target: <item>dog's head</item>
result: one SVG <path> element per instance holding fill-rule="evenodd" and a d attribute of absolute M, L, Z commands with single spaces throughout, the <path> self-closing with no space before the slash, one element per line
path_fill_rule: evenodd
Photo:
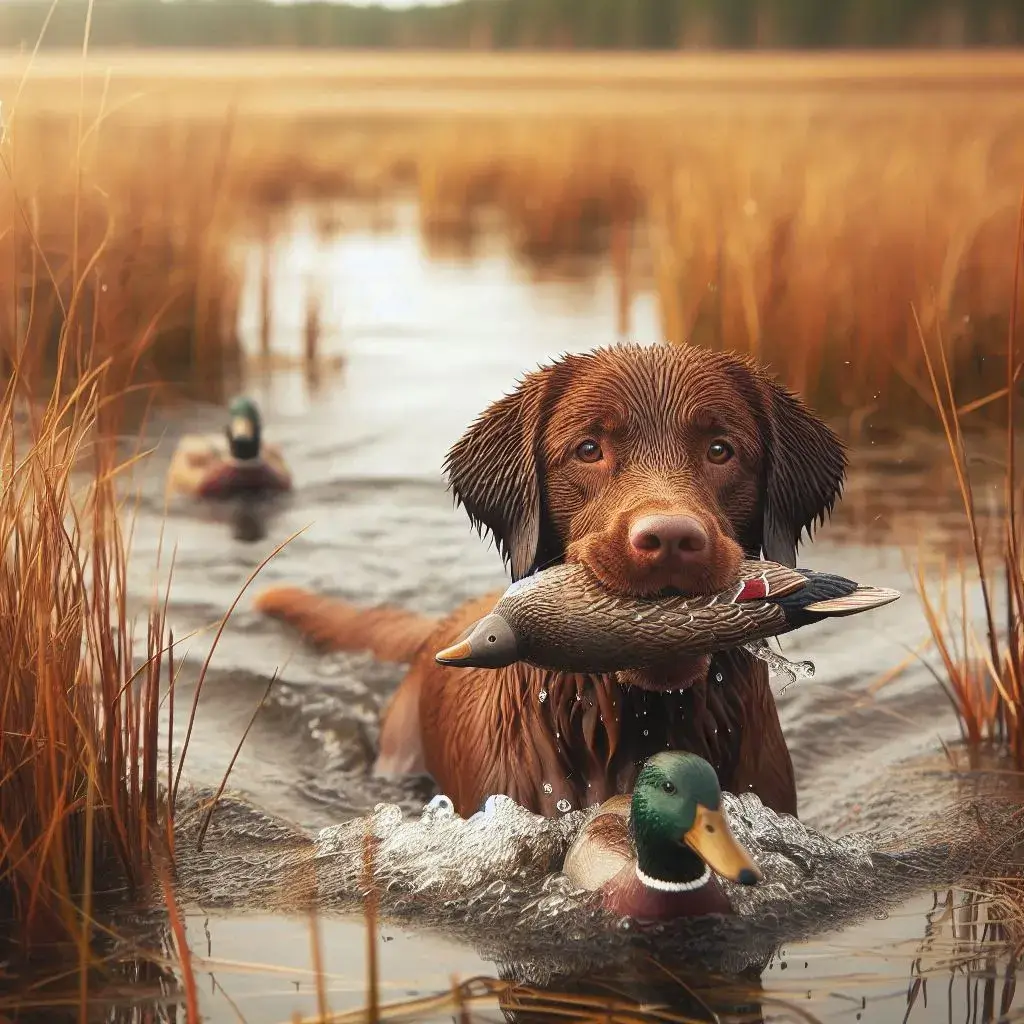
<path fill-rule="evenodd" d="M 798 544 L 831 510 L 840 494 L 846 467 L 845 449 L 834 433 L 790 393 L 747 360 L 698 348 L 624 346 L 564 357 L 526 376 L 514 392 L 489 406 L 451 450 L 445 464 L 451 488 L 477 527 L 492 534 L 515 579 L 562 560 L 583 562 L 611 591 L 640 596 L 671 590 L 687 594 L 712 593 L 729 585 L 744 554 L 794 565 Z"/>

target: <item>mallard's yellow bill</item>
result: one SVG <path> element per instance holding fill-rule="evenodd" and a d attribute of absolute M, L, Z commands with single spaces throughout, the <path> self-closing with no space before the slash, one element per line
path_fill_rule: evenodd
<path fill-rule="evenodd" d="M 762 879 L 762 873 L 754 860 L 734 837 L 722 811 L 713 811 L 699 804 L 694 824 L 684 837 L 686 844 L 704 860 L 706 864 L 722 877 L 746 885 L 754 885 Z"/>

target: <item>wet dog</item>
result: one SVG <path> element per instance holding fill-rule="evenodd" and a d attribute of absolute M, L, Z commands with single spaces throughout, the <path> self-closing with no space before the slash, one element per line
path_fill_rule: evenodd
<path fill-rule="evenodd" d="M 846 469 L 846 450 L 836 435 L 798 399 L 746 359 L 690 347 L 622 347 L 566 356 L 526 376 L 515 390 L 486 409 L 450 451 L 445 467 L 451 488 L 473 523 L 493 536 L 515 579 L 564 560 L 584 563 L 610 591 L 634 595 L 709 593 L 726 587 L 745 554 L 794 565 L 799 540 L 825 519 L 840 496 Z M 554 673 L 519 664 L 498 670 L 444 668 L 433 657 L 498 600 L 496 593 L 468 603 L 441 622 L 394 608 L 363 609 L 295 588 L 279 587 L 261 593 L 257 606 L 331 649 L 361 649 L 410 666 L 384 714 L 377 771 L 388 775 L 428 772 L 464 816 L 477 810 L 489 794 L 504 793 L 538 813 L 552 815 L 629 791 L 644 759 L 666 747 L 694 752 L 712 762 L 726 791 L 752 791 L 776 811 L 797 813 L 794 772 L 764 665 L 741 648 L 710 657 L 686 658 L 656 677 L 637 672 L 597 675 Z"/>

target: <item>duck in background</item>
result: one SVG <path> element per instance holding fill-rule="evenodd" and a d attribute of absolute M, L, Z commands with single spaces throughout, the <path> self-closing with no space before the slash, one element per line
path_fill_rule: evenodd
<path fill-rule="evenodd" d="M 179 443 L 170 465 L 167 484 L 170 491 L 203 498 L 224 498 L 242 494 L 289 492 L 292 486 L 292 479 L 279 446 L 263 442 L 261 417 L 255 404 L 250 398 L 238 397 L 229 406 L 229 419 L 224 436 L 185 435 Z"/>
<path fill-rule="evenodd" d="M 732 914 L 732 908 L 715 875 L 749 886 L 761 881 L 761 871 L 747 851 L 736 840 L 722 811 L 720 783 L 712 766 L 700 756 L 668 750 L 649 758 L 638 776 L 632 797 L 621 794 L 605 802 L 576 838 L 566 856 L 562 872 L 580 889 L 602 892 L 604 907 L 617 915 L 648 921 L 709 914 Z"/>

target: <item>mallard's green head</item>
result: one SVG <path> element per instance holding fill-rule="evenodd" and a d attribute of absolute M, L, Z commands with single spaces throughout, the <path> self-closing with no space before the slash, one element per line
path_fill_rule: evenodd
<path fill-rule="evenodd" d="M 715 771 L 706 760 L 690 753 L 666 751 L 649 758 L 637 778 L 631 803 L 630 822 L 637 850 L 638 869 L 643 879 L 675 885 L 706 880 L 708 868 L 733 881 L 752 886 L 761 879 L 761 873 L 754 861 L 733 836 L 721 807 L 721 789 Z"/>
<path fill-rule="evenodd" d="M 232 457 L 239 460 L 255 459 L 260 455 L 261 433 L 261 419 L 255 403 L 247 397 L 238 397 L 229 406 L 229 420 L 226 432 Z"/>

